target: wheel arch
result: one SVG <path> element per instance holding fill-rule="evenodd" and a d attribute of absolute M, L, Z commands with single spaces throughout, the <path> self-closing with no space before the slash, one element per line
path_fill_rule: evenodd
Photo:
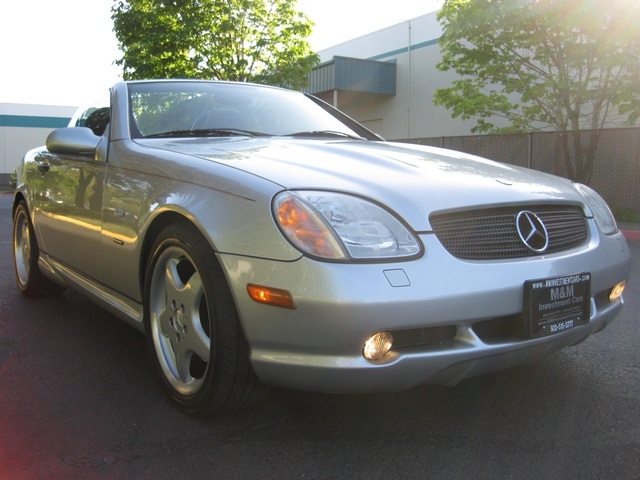
<path fill-rule="evenodd" d="M 30 210 L 28 204 L 27 199 L 23 192 L 17 190 L 14 196 L 12 207 L 12 218 L 15 214 L 15 212 L 18 205 L 21 201 L 25 201 L 24 202 L 27 206 L 28 211 L 30 212 Z"/>
<path fill-rule="evenodd" d="M 145 234 L 144 256 L 152 268 L 146 268 L 144 301 L 145 305 L 145 328 L 148 348 L 166 391 L 175 405 L 185 412 L 199 416 L 207 416 L 224 411 L 229 411 L 252 405 L 264 398 L 270 389 L 260 381 L 253 370 L 250 358 L 250 348 L 222 265 L 216 257 L 208 254 L 216 250 L 203 230 L 188 217 L 174 211 L 166 211 L 154 218 Z M 156 281 L 165 282 L 167 257 L 183 259 L 182 254 L 187 255 L 186 261 L 192 263 L 193 270 L 188 276 L 195 272 L 202 276 L 202 289 L 189 289 L 192 293 L 186 295 L 206 295 L 206 311 L 210 322 L 205 334 L 216 340 L 215 347 L 208 347 L 207 370 L 202 370 L 203 376 L 193 374 L 195 378 L 203 378 L 203 383 L 194 390 L 180 390 L 182 375 L 175 375 L 176 368 L 166 368 L 168 360 L 178 358 L 167 354 L 159 339 L 164 338 L 157 311 L 182 311 L 183 315 L 176 319 L 176 325 L 194 318 L 184 305 L 200 305 L 200 302 L 185 301 L 181 309 L 174 310 L 183 301 L 180 294 L 171 298 L 168 290 L 158 293 Z M 197 330 L 194 325 L 184 330 L 173 330 L 181 337 Z M 174 327 L 173 320 L 164 320 Z M 178 292 L 179 288 L 171 288 L 171 292 Z M 159 302 L 165 306 L 157 309 Z"/>
<path fill-rule="evenodd" d="M 171 225 L 178 224 L 185 224 L 190 226 L 207 240 L 213 252 L 217 251 L 209 238 L 187 213 L 174 210 L 165 210 L 157 215 L 151 221 L 145 232 L 140 253 L 139 277 L 140 293 L 144 292 L 146 272 L 150 257 L 152 254 L 152 248 L 155 240 L 163 229 Z"/>

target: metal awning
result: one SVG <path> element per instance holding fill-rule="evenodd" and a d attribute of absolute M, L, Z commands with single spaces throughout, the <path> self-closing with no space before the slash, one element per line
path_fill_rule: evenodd
<path fill-rule="evenodd" d="M 396 95 L 396 62 L 384 62 L 372 60 L 335 56 L 332 60 L 321 64 L 314 68 L 311 72 L 309 86 L 306 91 L 314 95 L 324 96 L 330 92 L 340 91 L 380 95 Z"/>

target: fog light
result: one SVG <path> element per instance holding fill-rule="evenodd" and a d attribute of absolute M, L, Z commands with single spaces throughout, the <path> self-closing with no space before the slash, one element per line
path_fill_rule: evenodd
<path fill-rule="evenodd" d="M 609 297 L 610 301 L 614 301 L 619 299 L 621 297 L 624 290 L 626 286 L 626 281 L 621 281 L 623 282 L 618 283 L 612 290 Z"/>
<path fill-rule="evenodd" d="M 393 337 L 391 333 L 386 331 L 376 333 L 372 336 L 364 343 L 363 350 L 363 354 L 366 359 L 370 361 L 375 361 L 381 359 L 388 353 L 392 346 L 393 341 Z"/>

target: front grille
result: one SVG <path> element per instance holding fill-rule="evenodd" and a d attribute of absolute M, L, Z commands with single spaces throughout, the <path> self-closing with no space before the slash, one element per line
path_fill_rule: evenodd
<path fill-rule="evenodd" d="M 477 336 L 484 342 L 488 343 L 504 341 L 515 341 L 525 339 L 525 327 L 522 315 L 513 315 L 509 316 L 495 318 L 474 323 L 472 327 Z"/>
<path fill-rule="evenodd" d="M 471 322 L 471 329 L 484 344 L 517 343 L 531 340 L 526 328 L 525 319 L 522 313 Z M 453 347 L 458 329 L 455 325 L 444 325 L 440 326 L 401 330 L 390 330 L 393 336 L 393 350 L 399 350 L 405 348 L 421 348 L 426 350 Z M 594 297 L 596 305 L 596 309 L 601 311 L 612 306 L 609 297 L 612 287 L 601 292 L 596 293 Z"/>
<path fill-rule="evenodd" d="M 393 338 L 393 349 L 416 347 L 430 347 L 447 344 L 454 339 L 457 330 L 455 326 L 451 326 L 428 327 L 415 329 L 399 330 L 391 331 Z"/>
<path fill-rule="evenodd" d="M 519 237 L 516 225 L 516 217 L 521 211 L 526 210 L 535 213 L 544 224 L 548 233 L 549 243 L 544 253 L 553 253 L 579 246 L 587 240 L 588 233 L 586 221 L 580 208 L 569 206 L 527 206 L 477 210 L 431 215 L 430 220 L 434 233 L 446 249 L 454 256 L 465 259 L 484 260 L 526 257 L 536 255 L 536 253 L 528 249 Z"/>

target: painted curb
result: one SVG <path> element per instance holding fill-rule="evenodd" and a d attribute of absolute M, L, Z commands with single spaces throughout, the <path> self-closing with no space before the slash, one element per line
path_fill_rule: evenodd
<path fill-rule="evenodd" d="M 632 230 L 622 230 L 622 232 L 627 240 L 630 241 L 640 241 L 640 231 Z"/>

